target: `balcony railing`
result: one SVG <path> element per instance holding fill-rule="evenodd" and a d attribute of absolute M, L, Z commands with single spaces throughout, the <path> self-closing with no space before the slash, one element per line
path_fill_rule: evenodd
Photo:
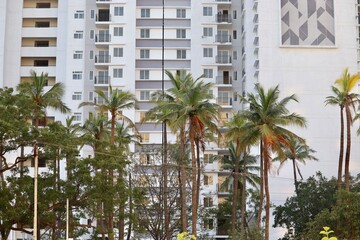
<path fill-rule="evenodd" d="M 231 0 L 215 0 L 215 2 L 231 2 Z"/>
<path fill-rule="evenodd" d="M 111 17 L 109 13 L 98 13 L 100 14 L 96 15 L 96 21 L 99 22 L 109 22 L 111 19 Z"/>
<path fill-rule="evenodd" d="M 95 63 L 110 63 L 110 55 L 96 55 L 95 58 Z"/>
<path fill-rule="evenodd" d="M 94 81 L 95 84 L 109 84 L 110 80 L 110 76 L 95 76 Z"/>
<path fill-rule="evenodd" d="M 102 43 L 102 42 L 106 43 L 111 41 L 111 35 L 109 34 L 96 34 L 95 38 L 95 42 Z"/>
<path fill-rule="evenodd" d="M 106 2 L 111 2 L 111 0 L 96 0 L 97 3 Z"/>
<path fill-rule="evenodd" d="M 227 43 L 231 42 L 231 35 L 227 34 L 217 34 L 215 38 L 216 40 L 216 42 L 223 43 Z"/>
<path fill-rule="evenodd" d="M 228 97 L 219 97 L 221 98 L 217 98 L 217 103 L 222 106 L 231 106 L 232 104 L 232 98 Z"/>
<path fill-rule="evenodd" d="M 216 78 L 216 82 L 217 84 L 230 85 L 232 84 L 232 80 L 231 76 L 217 76 Z"/>
<path fill-rule="evenodd" d="M 221 23 L 231 23 L 232 21 L 232 19 L 231 14 L 225 14 L 219 13 L 221 14 L 216 14 L 216 22 Z"/>
<path fill-rule="evenodd" d="M 225 56 L 223 55 L 219 55 L 217 56 L 216 57 L 216 63 L 225 64 L 229 64 L 233 61 L 231 61 L 231 57 L 226 55 Z"/>

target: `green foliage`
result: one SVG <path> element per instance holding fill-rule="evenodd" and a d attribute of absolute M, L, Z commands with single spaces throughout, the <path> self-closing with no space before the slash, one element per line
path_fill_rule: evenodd
<path fill-rule="evenodd" d="M 194 235 L 188 236 L 190 235 L 186 232 L 182 232 L 184 233 L 179 233 L 177 236 L 177 240 L 196 240 L 196 237 Z"/>
<path fill-rule="evenodd" d="M 323 227 L 324 230 L 319 232 L 321 233 L 320 234 L 324 235 L 325 236 L 321 239 L 324 240 L 337 240 L 337 238 L 335 237 L 330 237 L 329 239 L 329 234 L 333 233 L 335 231 L 330 230 L 330 228 L 328 227 Z"/>

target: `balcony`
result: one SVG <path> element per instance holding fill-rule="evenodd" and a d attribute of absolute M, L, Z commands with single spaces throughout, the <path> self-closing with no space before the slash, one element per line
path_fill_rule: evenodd
<path fill-rule="evenodd" d="M 23 18 L 37 18 L 35 19 L 42 18 L 57 18 L 58 16 L 58 9 L 56 8 L 24 8 L 23 11 Z"/>
<path fill-rule="evenodd" d="M 231 35 L 227 34 L 217 34 L 215 37 L 215 41 L 218 43 L 231 43 Z"/>
<path fill-rule="evenodd" d="M 48 38 L 57 37 L 57 27 L 38 28 L 36 27 L 23 27 L 22 32 L 22 37 L 25 38 Z"/>
<path fill-rule="evenodd" d="M 222 85 L 231 85 L 232 83 L 232 78 L 229 76 L 217 76 L 216 79 L 216 83 Z"/>
<path fill-rule="evenodd" d="M 222 184 L 217 184 L 217 193 L 220 194 L 229 194 L 229 187 L 227 186 L 222 186 Z"/>
<path fill-rule="evenodd" d="M 22 77 L 30 77 L 31 75 L 31 71 L 35 71 L 36 73 L 40 75 L 42 73 L 48 73 L 48 76 L 51 77 L 55 77 L 56 75 L 56 66 L 40 66 L 42 67 L 34 66 L 21 66 L 20 71 L 21 78 Z"/>
<path fill-rule="evenodd" d="M 230 97 L 219 97 L 221 98 L 217 98 L 217 104 L 218 104 L 222 106 L 232 106 L 232 98 Z"/>
<path fill-rule="evenodd" d="M 111 61 L 110 62 L 111 58 L 110 55 L 96 55 L 95 58 L 95 63 L 101 64 L 110 63 Z"/>
<path fill-rule="evenodd" d="M 231 3 L 231 0 L 215 0 L 215 2 L 218 2 L 223 3 L 221 2 Z"/>
<path fill-rule="evenodd" d="M 22 47 L 21 50 L 21 56 L 24 57 L 55 57 L 56 55 L 56 47 Z"/>
<path fill-rule="evenodd" d="M 107 9 L 103 10 L 101 9 L 96 16 L 96 22 L 97 24 L 108 23 L 111 21 L 110 11 Z"/>
<path fill-rule="evenodd" d="M 94 84 L 97 85 L 108 85 L 110 81 L 110 76 L 95 76 L 94 80 Z"/>
<path fill-rule="evenodd" d="M 96 0 L 96 3 L 109 3 L 112 1 L 110 0 Z"/>
<path fill-rule="evenodd" d="M 95 42 L 98 43 L 109 43 L 111 40 L 111 35 L 109 34 L 96 34 L 95 38 Z"/>
<path fill-rule="evenodd" d="M 232 19 L 231 14 L 216 14 L 216 22 L 219 23 L 231 23 L 232 21 Z"/>
<path fill-rule="evenodd" d="M 231 58 L 230 56 L 224 55 L 226 56 L 222 55 L 218 55 L 217 57 L 216 55 L 216 63 L 221 64 L 230 64 L 232 63 Z"/>

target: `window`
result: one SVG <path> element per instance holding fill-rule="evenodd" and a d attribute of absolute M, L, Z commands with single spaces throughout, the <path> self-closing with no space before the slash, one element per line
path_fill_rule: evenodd
<path fill-rule="evenodd" d="M 204 207 L 212 207 L 213 205 L 213 198 L 211 197 L 204 197 L 203 199 L 204 203 Z"/>
<path fill-rule="evenodd" d="M 74 17 L 76 19 L 84 19 L 84 11 L 80 10 L 79 10 L 75 12 Z"/>
<path fill-rule="evenodd" d="M 177 9 L 176 13 L 176 17 L 179 18 L 186 18 L 186 9 Z"/>
<path fill-rule="evenodd" d="M 123 36 L 123 27 L 114 27 L 114 36 Z"/>
<path fill-rule="evenodd" d="M 213 183 L 213 177 L 208 175 L 204 175 L 204 185 L 212 185 Z"/>
<path fill-rule="evenodd" d="M 233 10 L 233 19 L 237 19 L 237 11 L 235 10 Z"/>
<path fill-rule="evenodd" d="M 94 19 L 95 17 L 95 10 L 91 10 L 91 14 L 90 15 L 91 19 Z"/>
<path fill-rule="evenodd" d="M 141 154 L 140 157 L 140 164 L 143 165 L 149 165 L 153 164 L 153 160 L 151 155 L 149 154 Z"/>
<path fill-rule="evenodd" d="M 88 100 L 92 102 L 93 100 L 94 102 L 94 92 L 90 91 L 88 94 Z"/>
<path fill-rule="evenodd" d="M 148 80 L 149 78 L 149 70 L 140 70 L 140 79 L 143 80 Z"/>
<path fill-rule="evenodd" d="M 140 58 L 142 59 L 146 59 L 150 58 L 150 50 L 148 49 L 141 49 L 140 52 Z"/>
<path fill-rule="evenodd" d="M 81 118 L 82 114 L 78 112 L 75 112 L 73 115 L 74 119 L 73 117 L 73 121 L 81 121 Z"/>
<path fill-rule="evenodd" d="M 143 101 L 149 101 L 150 99 L 150 91 L 140 91 L 140 100 Z"/>
<path fill-rule="evenodd" d="M 82 92 L 73 92 L 72 96 L 72 100 L 74 100 L 81 101 L 82 99 Z"/>
<path fill-rule="evenodd" d="M 213 78 L 213 69 L 204 69 L 204 77 L 207 78 Z"/>
<path fill-rule="evenodd" d="M 237 31 L 235 29 L 233 32 L 233 39 L 237 39 Z"/>
<path fill-rule="evenodd" d="M 237 60 L 237 51 L 233 51 L 233 60 Z"/>
<path fill-rule="evenodd" d="M 204 228 L 208 230 L 210 230 L 214 228 L 214 220 L 212 219 L 204 219 Z"/>
<path fill-rule="evenodd" d="M 39 66 L 43 67 L 44 66 L 49 66 L 49 64 L 48 60 L 34 60 L 34 66 Z"/>
<path fill-rule="evenodd" d="M 89 58 L 92 59 L 94 58 L 94 51 L 92 50 L 90 50 L 89 54 Z"/>
<path fill-rule="evenodd" d="M 35 41 L 34 44 L 35 47 L 49 47 L 49 41 Z"/>
<path fill-rule="evenodd" d="M 46 2 L 42 3 L 36 3 L 36 8 L 50 8 L 51 6 L 51 4 L 49 3 L 44 3 Z"/>
<path fill-rule="evenodd" d="M 211 27 L 204 27 L 203 30 L 203 36 L 208 37 L 214 36 L 213 35 L 213 28 Z"/>
<path fill-rule="evenodd" d="M 233 78 L 234 80 L 238 80 L 238 76 L 237 71 L 234 71 L 233 74 Z"/>
<path fill-rule="evenodd" d="M 124 16 L 124 7 L 114 7 L 114 15 L 117 16 Z"/>
<path fill-rule="evenodd" d="M 141 9 L 141 17 L 144 18 L 150 18 L 150 9 Z"/>
<path fill-rule="evenodd" d="M 82 78 L 82 71 L 74 71 L 73 70 L 72 75 L 73 80 L 81 80 Z"/>
<path fill-rule="evenodd" d="M 203 16 L 212 16 L 212 7 L 203 7 Z"/>
<path fill-rule="evenodd" d="M 177 59 L 186 59 L 186 50 L 177 50 Z"/>
<path fill-rule="evenodd" d="M 75 51 L 73 55 L 73 59 L 82 59 L 83 57 L 83 51 Z"/>
<path fill-rule="evenodd" d="M 143 38 L 150 38 L 150 29 L 141 29 L 140 32 L 140 37 Z"/>
<path fill-rule="evenodd" d="M 176 32 L 176 37 L 179 38 L 186 38 L 186 29 L 177 29 Z"/>
<path fill-rule="evenodd" d="M 149 133 L 140 133 L 141 140 L 140 141 L 140 142 L 145 143 L 149 143 Z"/>
<path fill-rule="evenodd" d="M 122 78 L 123 76 L 123 69 L 121 68 L 114 68 L 113 71 L 113 77 L 116 78 Z"/>
<path fill-rule="evenodd" d="M 214 159 L 214 155 L 212 154 L 204 154 L 204 163 L 207 164 L 212 164 Z"/>
<path fill-rule="evenodd" d="M 94 72 L 93 71 L 89 71 L 89 80 L 93 80 L 94 76 Z"/>
<path fill-rule="evenodd" d="M 203 51 L 203 57 L 213 57 L 213 49 L 211 48 L 204 48 Z"/>
<path fill-rule="evenodd" d="M 76 31 L 74 34 L 74 39 L 82 39 L 83 37 L 83 31 Z"/>
<path fill-rule="evenodd" d="M 94 39 L 94 30 L 90 30 L 90 39 Z"/>
<path fill-rule="evenodd" d="M 186 70 L 176 70 L 176 75 L 181 77 L 182 78 L 187 74 Z"/>
<path fill-rule="evenodd" d="M 114 48 L 113 55 L 115 57 L 123 57 L 123 48 Z"/>
<path fill-rule="evenodd" d="M 38 28 L 49 28 L 50 26 L 50 22 L 46 21 L 47 22 L 41 21 L 39 22 L 35 22 L 35 27 Z"/>

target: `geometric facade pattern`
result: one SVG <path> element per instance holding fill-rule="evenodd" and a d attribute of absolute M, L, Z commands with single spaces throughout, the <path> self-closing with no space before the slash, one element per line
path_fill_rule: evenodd
<path fill-rule="evenodd" d="M 281 43 L 285 46 L 335 46 L 335 34 L 334 11 L 334 0 L 281 0 Z"/>

